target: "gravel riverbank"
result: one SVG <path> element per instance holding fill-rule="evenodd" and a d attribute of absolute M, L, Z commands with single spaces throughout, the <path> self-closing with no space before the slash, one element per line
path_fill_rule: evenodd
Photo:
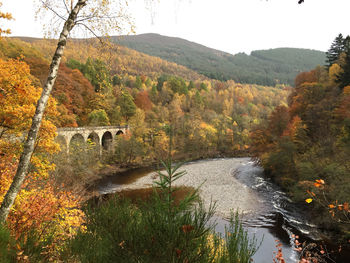
<path fill-rule="evenodd" d="M 230 215 L 230 211 L 238 209 L 240 212 L 247 213 L 254 211 L 257 205 L 257 196 L 253 191 L 237 180 L 234 176 L 234 171 L 240 166 L 244 165 L 251 160 L 248 158 L 237 158 L 233 159 L 219 159 L 207 160 L 205 162 L 195 162 L 184 165 L 179 169 L 187 171 L 187 174 L 175 182 L 175 186 L 188 186 L 196 188 L 200 186 L 200 195 L 206 208 L 208 208 L 211 200 L 217 203 L 216 213 L 220 216 L 227 217 Z M 146 188 L 152 186 L 154 181 L 159 179 L 155 177 L 155 173 L 150 173 L 133 183 L 125 185 L 121 185 L 118 190 Z"/>

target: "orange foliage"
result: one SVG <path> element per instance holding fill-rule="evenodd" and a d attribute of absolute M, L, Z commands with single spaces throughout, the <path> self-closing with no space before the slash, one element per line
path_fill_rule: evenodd
<path fill-rule="evenodd" d="M 141 91 L 136 95 L 135 102 L 136 106 L 144 110 L 145 111 L 151 110 L 152 108 L 152 103 L 150 99 L 147 91 Z"/>
<path fill-rule="evenodd" d="M 298 130 L 302 124 L 302 121 L 300 117 L 298 116 L 294 116 L 292 120 L 288 123 L 286 130 L 284 130 L 283 135 L 286 136 L 291 136 L 289 137 L 294 138 L 297 133 Z"/>
<path fill-rule="evenodd" d="M 276 243 L 277 253 L 276 252 L 272 252 L 275 254 L 273 260 L 274 263 L 284 263 L 286 262 L 283 256 L 282 247 L 282 245 L 279 240 L 275 240 Z"/>
<path fill-rule="evenodd" d="M 349 203 L 347 202 L 342 203 L 337 201 L 329 202 L 327 198 L 326 199 L 325 190 L 326 184 L 324 180 L 322 179 L 316 179 L 313 185 L 317 188 L 321 190 L 322 196 L 321 193 L 319 198 L 315 193 L 308 190 L 307 192 L 311 197 L 312 195 L 313 199 L 312 198 L 305 199 L 308 204 L 314 199 L 315 200 L 322 206 L 327 209 L 333 218 L 336 218 L 337 222 L 346 223 L 350 223 L 350 216 Z M 307 200 L 312 200 L 309 202 Z"/>
<path fill-rule="evenodd" d="M 16 136 L 22 136 L 31 123 L 31 118 L 34 114 L 36 102 L 41 93 L 41 89 L 32 86 L 32 78 L 29 73 L 29 68 L 27 64 L 18 60 L 13 60 L 5 61 L 0 58 L 0 103 L 1 107 L 0 112 L 0 125 L 2 135 L 10 133 Z M 42 124 L 40 136 L 47 136 L 43 139 L 48 139 L 48 135 L 46 131 L 53 132 L 54 137 L 55 129 L 56 128 L 52 123 L 45 118 Z M 46 112 L 46 116 L 50 115 L 51 120 L 59 115 L 56 110 L 56 105 L 54 99 L 50 99 Z M 40 144 L 38 146 L 44 146 L 44 140 L 39 140 Z"/>
<path fill-rule="evenodd" d="M 62 62 L 59 69 L 57 78 L 52 94 L 60 106 L 60 113 L 62 113 L 60 120 L 57 124 L 62 127 L 68 126 L 73 127 L 77 127 L 78 125 L 76 121 L 75 114 L 79 119 L 81 125 L 87 124 L 87 118 L 88 114 L 91 110 L 90 102 L 94 100 L 96 96 L 94 88 L 78 69 L 73 70 L 69 68 Z M 31 74 L 38 78 L 43 85 L 48 73 L 49 65 L 45 60 L 35 57 L 25 58 L 25 60 L 30 66 Z"/>
<path fill-rule="evenodd" d="M 156 77 L 160 74 L 177 75 L 189 79 L 207 79 L 202 75 L 201 75 L 196 72 L 185 67 L 172 62 L 167 61 L 157 57 L 153 57 L 125 47 L 114 44 L 109 45 L 103 49 L 98 41 L 91 41 L 88 43 L 80 41 L 69 40 L 64 55 L 66 59 L 74 59 L 80 61 L 86 61 L 88 57 L 95 59 L 100 59 L 105 61 L 112 67 L 112 75 L 117 74 L 121 75 L 127 73 L 134 76 L 141 75 L 141 80 L 143 79 L 142 75 L 146 75 L 150 77 Z M 33 46 L 38 48 L 48 57 L 50 57 L 56 47 L 56 43 L 49 40 L 39 40 L 32 43 Z"/>
<path fill-rule="evenodd" d="M 129 92 L 133 97 L 138 108 L 146 111 L 146 122 L 157 132 L 167 120 L 175 123 L 179 138 L 176 142 L 178 149 L 188 152 L 192 150 L 199 154 L 196 144 L 186 143 L 192 135 L 201 138 L 199 131 L 204 129 L 195 129 L 196 123 L 204 122 L 216 129 L 216 137 L 211 132 L 205 131 L 204 135 L 209 136 L 214 150 L 216 144 L 219 151 L 223 150 L 228 152 L 235 149 L 244 149 L 249 142 L 247 134 L 253 124 L 258 124 L 261 119 L 265 119 L 274 108 L 284 102 L 289 91 L 278 87 L 265 87 L 261 86 L 235 83 L 234 81 L 221 82 L 215 80 L 209 81 L 204 77 L 184 67 L 122 47 L 115 45 L 110 46 L 108 50 L 103 50 L 95 43 L 88 43 L 81 41 L 69 41 L 53 91 L 53 95 L 58 103 L 57 110 L 60 115 L 53 123 L 57 126 L 83 126 L 88 124 L 87 117 L 89 113 L 96 109 L 104 109 L 113 124 L 119 124 L 125 121 L 121 113 L 125 109 L 119 105 L 119 98 L 124 86 L 127 87 L 134 82 L 137 75 L 145 83 L 140 90 L 130 88 Z M 55 41 L 45 40 L 36 40 L 23 38 L 26 42 L 14 39 L 5 39 L 0 42 L 0 57 L 5 58 L 23 56 L 23 60 L 30 65 L 31 74 L 38 78 L 32 81 L 38 85 L 45 80 L 50 59 L 56 46 Z M 95 94 L 90 82 L 77 70 L 72 70 L 63 64 L 66 59 L 74 59 L 81 62 L 89 58 L 101 60 L 110 67 L 111 77 L 116 75 L 120 83 L 99 94 Z M 187 90 L 186 94 L 180 95 L 169 88 L 166 81 L 161 85 L 156 81 L 160 74 L 180 76 L 184 78 L 181 82 L 182 89 Z M 188 149 L 184 150 L 184 145 L 189 145 Z M 208 154 L 204 145 L 203 152 Z M 204 144 L 207 140 L 201 140 Z"/>
<path fill-rule="evenodd" d="M 13 19 L 12 15 L 9 13 L 4 13 L 0 11 L 0 19 L 11 20 Z M 1 36 L 1 35 L 6 34 L 11 34 L 11 30 L 10 29 L 6 29 L 0 28 L 0 38 Z M 2 6 L 2 2 L 0 2 L 0 7 Z"/>
<path fill-rule="evenodd" d="M 348 118 L 350 118 L 350 86 L 345 86 L 347 87 L 344 87 L 342 95 L 340 104 L 335 110 L 335 114 L 338 118 L 342 120 Z"/>
<path fill-rule="evenodd" d="M 311 83 L 318 82 L 318 79 L 316 70 L 314 70 L 307 72 L 303 72 L 297 75 L 295 79 L 295 87 L 299 87 L 300 86 L 304 83 Z"/>
<path fill-rule="evenodd" d="M 279 137 L 280 136 L 282 135 L 285 129 L 286 129 L 290 118 L 289 119 L 288 109 L 284 106 L 277 106 L 269 118 L 269 126 L 268 128 L 271 133 L 272 134 Z"/>
<path fill-rule="evenodd" d="M 74 114 L 78 116 L 80 125 L 86 125 L 88 121 L 88 115 L 92 110 L 92 103 L 97 97 L 93 87 L 89 81 L 85 78 L 81 72 L 77 69 L 73 70 L 69 68 L 64 64 L 61 64 L 58 74 L 57 80 L 53 92 L 53 96 L 57 99 L 59 103 L 63 104 L 67 109 L 69 114 Z"/>
<path fill-rule="evenodd" d="M 58 109 L 61 116 L 55 120 L 55 125 L 62 127 L 68 126 L 70 127 L 74 127 L 87 124 L 88 114 L 92 111 L 98 96 L 94 91 L 94 89 L 90 82 L 87 80 L 79 70 L 73 70 L 69 68 L 63 63 L 61 64 L 52 94 L 56 99 L 59 106 Z M 39 86 L 43 85 L 46 80 L 49 70 L 49 61 L 36 49 L 30 44 L 14 39 L 2 39 L 0 42 L 0 57 L 9 58 L 14 58 L 21 57 L 30 67 L 30 74 L 36 78 L 30 77 L 34 85 Z"/>
<path fill-rule="evenodd" d="M 58 116 L 55 100 L 50 99 L 43 119 L 34 153 L 31 160 L 32 168 L 24 183 L 7 220 L 8 226 L 15 238 L 26 238 L 29 230 L 33 230 L 43 239 L 50 234 L 55 234 L 56 239 L 53 246 L 59 245 L 59 241 L 69 237 L 81 225 L 83 217 L 82 213 L 79 209 L 79 199 L 70 193 L 63 190 L 54 188 L 54 182 L 49 176 L 49 172 L 55 168 L 49 161 L 47 156 L 58 151 L 59 147 L 54 141 L 56 134 L 56 128 L 52 121 Z M 22 150 L 22 142 L 31 123 L 31 119 L 35 110 L 35 105 L 42 90 L 32 85 L 32 77 L 29 72 L 29 66 L 24 62 L 17 60 L 11 60 L 5 61 L 0 59 L 0 156 L 0 204 L 11 183 L 17 167 L 19 156 Z"/>

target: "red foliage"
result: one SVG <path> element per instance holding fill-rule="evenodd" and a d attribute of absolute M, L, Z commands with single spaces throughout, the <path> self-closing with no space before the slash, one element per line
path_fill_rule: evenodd
<path fill-rule="evenodd" d="M 91 107 L 89 102 L 93 100 L 96 96 L 94 88 L 89 81 L 85 78 L 81 72 L 77 69 L 73 70 L 69 68 L 63 63 L 60 68 L 55 86 L 53 92 L 54 96 L 58 102 L 62 104 L 67 108 L 68 112 L 78 115 L 82 123 L 86 120 Z"/>
<path fill-rule="evenodd" d="M 145 83 L 147 79 L 147 76 L 143 75 L 140 76 L 142 83 Z"/>
<path fill-rule="evenodd" d="M 135 103 L 137 107 L 143 109 L 145 111 L 151 110 L 152 108 L 152 103 L 150 99 L 147 91 L 142 91 L 137 94 L 135 99 Z"/>
<path fill-rule="evenodd" d="M 76 119 L 76 115 L 79 119 L 80 125 L 86 124 L 87 116 L 90 111 L 91 107 L 90 103 L 96 96 L 94 88 L 91 84 L 78 69 L 71 70 L 63 62 L 60 66 L 58 74 L 52 94 L 57 101 L 60 107 L 59 110 L 62 115 L 61 122 L 56 124 L 59 126 L 69 126 L 74 127 L 78 126 Z M 35 57 L 29 57 L 24 59 L 30 66 L 30 71 L 32 75 L 39 79 L 42 85 L 43 85 L 47 77 L 49 66 L 48 62 L 41 58 Z"/>
<path fill-rule="evenodd" d="M 344 88 L 340 104 L 335 111 L 335 115 L 342 120 L 349 118 L 350 118 L 350 86 L 348 86 Z"/>
<path fill-rule="evenodd" d="M 286 129 L 290 119 L 289 115 L 288 110 L 285 106 L 277 106 L 269 118 L 269 126 L 268 128 L 271 133 L 272 134 L 279 137 L 280 136 L 282 135 L 285 129 Z"/>
<path fill-rule="evenodd" d="M 314 70 L 307 72 L 303 72 L 297 75 L 295 79 L 295 87 L 299 87 L 300 86 L 304 83 L 309 83 L 318 82 L 318 79 L 316 70 Z"/>

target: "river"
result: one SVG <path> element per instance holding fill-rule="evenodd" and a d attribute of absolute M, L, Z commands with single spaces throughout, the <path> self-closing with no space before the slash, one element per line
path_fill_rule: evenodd
<path fill-rule="evenodd" d="M 281 189 L 263 176 L 263 170 L 252 162 L 250 158 L 227 158 L 223 159 L 214 159 L 191 162 L 183 165 L 182 169 L 187 171 L 186 175 L 177 181 L 175 185 L 182 185 L 196 188 L 200 186 L 200 195 L 207 208 L 213 200 L 217 205 L 216 213 L 217 231 L 224 232 L 224 228 L 227 223 L 227 219 L 231 212 L 238 209 L 243 215 L 242 220 L 245 227 L 251 236 L 255 235 L 259 241 L 264 238 L 260 248 L 254 256 L 254 262 L 259 263 L 272 262 L 277 239 L 282 245 L 283 254 L 287 262 L 297 262 L 297 254 L 294 248 L 292 234 L 299 235 L 301 240 L 320 240 L 321 236 L 316 226 L 308 222 L 308 215 L 303 212 L 296 206 L 292 202 Z M 150 187 L 157 178 L 150 168 L 145 169 L 139 169 L 108 177 L 101 181 L 98 187 L 100 194 L 111 193 L 128 189 L 140 189 Z M 345 258 L 336 262 L 348 262 Z"/>

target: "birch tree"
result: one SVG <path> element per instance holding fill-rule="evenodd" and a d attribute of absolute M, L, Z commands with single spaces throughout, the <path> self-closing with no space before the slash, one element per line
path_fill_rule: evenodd
<path fill-rule="evenodd" d="M 102 41 L 108 39 L 108 34 L 112 34 L 118 32 L 126 28 L 133 29 L 130 17 L 127 11 L 127 0 L 36 0 L 38 10 L 37 15 L 46 23 L 48 14 L 52 15 L 45 32 L 51 32 L 50 36 L 57 33 L 61 27 L 56 49 L 52 58 L 47 79 L 43 87 L 41 96 L 37 103 L 31 126 L 26 139 L 17 169 L 12 182 L 4 198 L 0 208 L 0 223 L 4 223 L 28 173 L 31 157 L 33 153 L 36 139 L 39 131 L 45 109 L 57 76 L 58 71 L 65 47 L 66 47 L 68 37 L 74 33 L 72 29 L 80 29 L 77 34 L 81 37 L 81 32 L 85 32 L 85 36 L 97 37 Z"/>

